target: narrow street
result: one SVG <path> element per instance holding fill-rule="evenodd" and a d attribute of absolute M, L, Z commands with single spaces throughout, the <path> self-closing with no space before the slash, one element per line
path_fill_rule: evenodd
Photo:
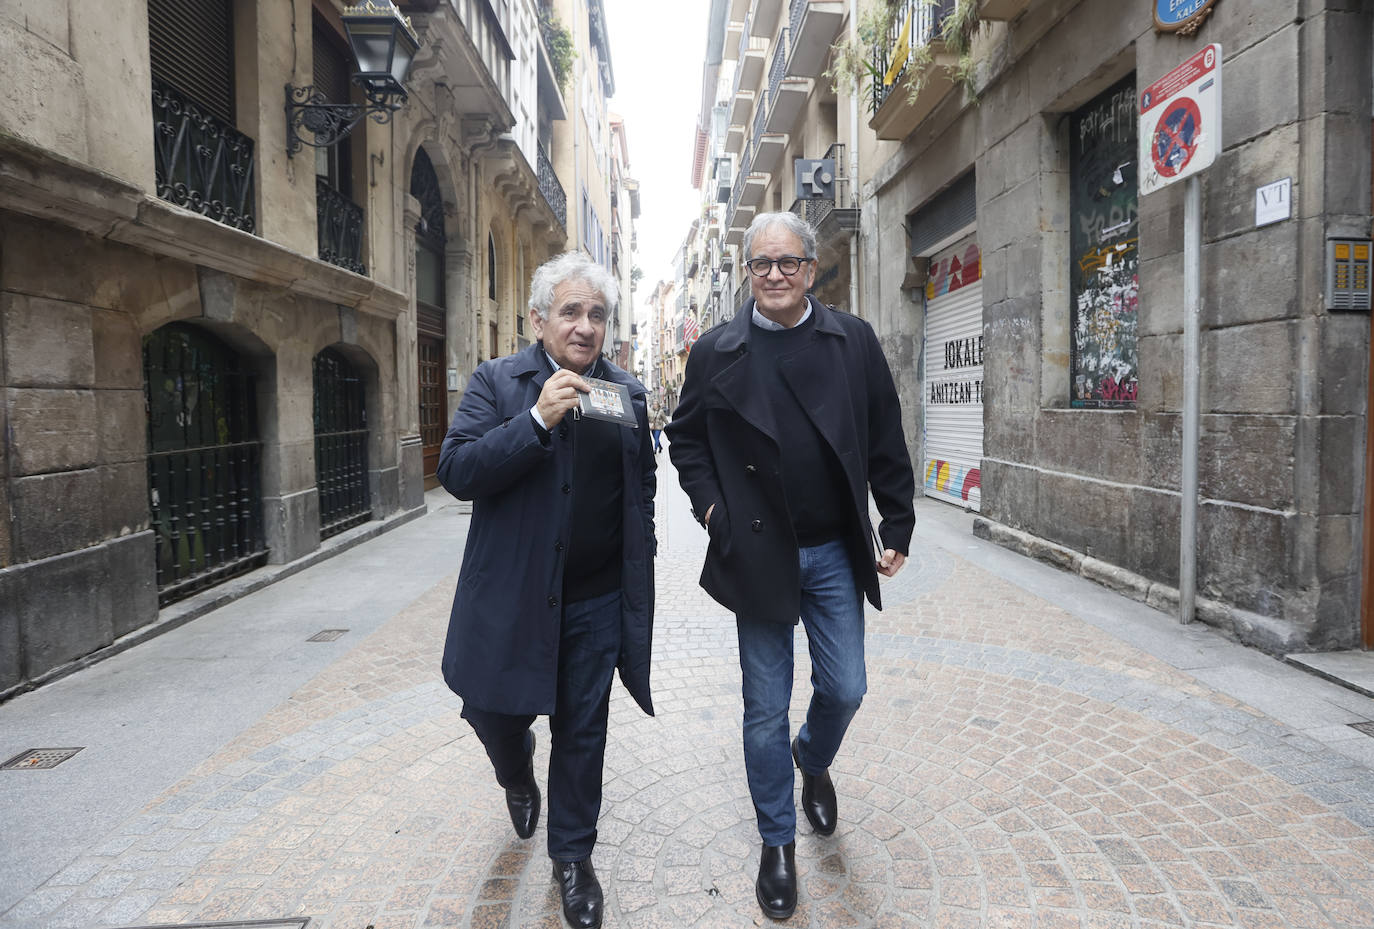
<path fill-rule="evenodd" d="M 939 502 L 917 501 L 918 531 L 907 569 L 883 586 L 887 610 L 869 613 L 869 693 L 834 768 L 841 824 L 832 838 L 812 836 L 803 819 L 797 845 L 802 900 L 790 927 L 1374 927 L 1374 738 L 1350 725 L 1374 721 L 1374 701 L 1085 582 L 972 537 L 971 516 Z M 425 516 L 110 659 L 0 706 L 0 756 L 56 746 L 82 750 L 50 770 L 0 770 L 0 929 L 51 929 L 260 920 L 315 929 L 562 926 L 540 828 L 529 842 L 515 839 L 485 755 L 437 671 L 467 521 L 466 508 L 436 490 Z M 768 926 L 753 897 L 757 839 L 740 756 L 738 673 L 732 623 L 696 586 L 706 536 L 692 520 L 665 453 L 660 458 L 658 595 L 654 673 L 656 718 L 644 717 L 616 683 L 596 865 L 607 891 L 607 927 Z M 793 722 L 804 712 L 809 668 L 800 636 Z M 547 760 L 548 736 L 540 721 L 538 772 Z M 347 630 L 331 641 L 307 641 L 322 630 Z"/>

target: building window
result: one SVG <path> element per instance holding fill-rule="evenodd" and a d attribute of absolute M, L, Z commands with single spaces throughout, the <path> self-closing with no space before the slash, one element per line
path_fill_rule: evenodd
<path fill-rule="evenodd" d="M 493 301 L 497 301 L 497 263 L 494 236 L 489 232 L 488 240 L 487 259 L 488 283 L 488 298 Z"/>
<path fill-rule="evenodd" d="M 1077 408 L 1135 408 L 1138 388 L 1138 264 L 1137 123 L 1135 105 L 1135 77 L 1131 75 L 1070 116 L 1070 231 L 1070 405 Z"/>

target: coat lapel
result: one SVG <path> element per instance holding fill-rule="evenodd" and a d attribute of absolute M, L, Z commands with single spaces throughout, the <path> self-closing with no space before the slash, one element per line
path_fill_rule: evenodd
<path fill-rule="evenodd" d="M 751 375 L 751 362 L 748 346 L 754 302 L 751 297 L 727 325 L 726 330 L 714 346 L 715 351 L 735 355 L 712 379 L 712 383 L 728 405 L 747 422 L 777 444 L 779 439 L 771 405 L 753 386 Z"/>

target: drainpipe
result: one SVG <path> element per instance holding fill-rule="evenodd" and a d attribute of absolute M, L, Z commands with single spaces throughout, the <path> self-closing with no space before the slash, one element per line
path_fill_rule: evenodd
<path fill-rule="evenodd" d="M 572 102 L 574 111 L 572 116 L 574 168 L 572 198 L 576 211 L 577 219 L 574 225 L 574 235 L 570 250 L 579 250 L 581 236 L 580 189 L 581 185 L 580 168 L 580 73 L 582 69 L 576 65 L 576 56 L 570 66 L 574 67 L 573 79 L 574 95 Z M 572 5 L 572 45 L 575 57 L 579 48 L 578 32 L 582 18 L 579 9 L 579 3 L 575 1 Z"/>
<path fill-rule="evenodd" d="M 850 143 L 848 147 L 850 208 L 858 208 L 859 202 L 857 187 L 859 179 L 858 168 L 860 81 L 856 73 L 853 84 L 853 94 L 850 116 Z M 860 234 L 858 223 L 852 233 L 849 252 L 850 265 L 849 302 L 850 312 L 859 315 L 858 256 Z M 849 0 L 849 33 L 851 44 L 857 47 L 858 35 L 857 28 L 858 0 Z"/>

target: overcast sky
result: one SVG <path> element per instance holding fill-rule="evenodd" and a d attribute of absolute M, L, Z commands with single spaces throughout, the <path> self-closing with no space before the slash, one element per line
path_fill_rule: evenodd
<path fill-rule="evenodd" d="M 641 215 L 636 224 L 639 245 L 636 262 L 645 275 L 636 294 L 636 310 L 658 280 L 671 277 L 671 262 L 699 209 L 699 193 L 690 185 L 696 123 L 699 113 L 709 0 L 678 0 L 671 4 L 641 0 L 604 0 L 616 91 L 609 108 L 624 118 L 629 145 L 630 173 L 640 184 Z"/>

